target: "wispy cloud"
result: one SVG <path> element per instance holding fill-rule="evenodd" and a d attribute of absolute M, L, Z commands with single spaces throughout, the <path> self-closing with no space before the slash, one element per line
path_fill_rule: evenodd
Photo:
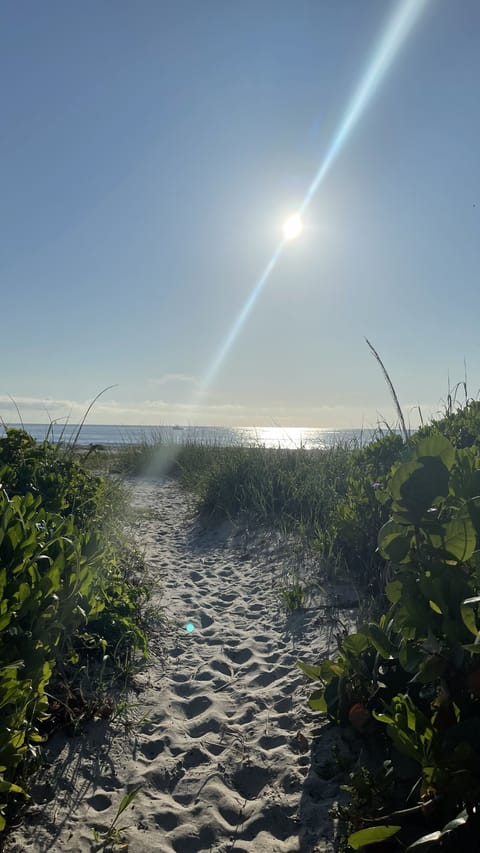
<path fill-rule="evenodd" d="M 156 378 L 149 378 L 148 382 L 161 386 L 174 383 L 184 383 L 196 386 L 199 384 L 195 376 L 179 373 L 168 373 Z"/>
<path fill-rule="evenodd" d="M 333 428 L 374 427 L 380 419 L 395 424 L 395 413 L 388 411 L 384 417 L 374 412 L 366 413 L 364 405 L 301 405 L 294 408 L 283 402 L 268 406 L 252 406 L 225 400 L 220 400 L 196 406 L 186 402 L 149 399 L 135 401 L 101 398 L 96 402 L 87 419 L 89 424 L 132 425 L 163 425 L 174 424 L 242 426 L 287 426 Z M 14 399 L 24 423 L 44 423 L 55 420 L 80 423 L 91 401 L 47 397 L 19 396 Z M 0 418 L 7 423 L 18 423 L 18 415 L 10 396 L 0 394 Z M 412 425 L 418 421 L 418 411 L 416 406 L 405 406 L 405 411 L 412 418 Z M 423 403 L 422 410 L 426 421 L 436 408 Z"/>

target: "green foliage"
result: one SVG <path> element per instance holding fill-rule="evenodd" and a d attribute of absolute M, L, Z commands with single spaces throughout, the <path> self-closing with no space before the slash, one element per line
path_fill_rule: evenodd
<path fill-rule="evenodd" d="M 463 407 L 460 407 L 457 411 L 453 411 L 452 399 L 446 409 L 446 414 L 441 418 L 435 420 L 418 431 L 418 437 L 423 438 L 439 432 L 448 439 L 458 449 L 473 447 L 480 448 L 480 401 L 468 400 Z"/>
<path fill-rule="evenodd" d="M 303 586 L 296 574 L 292 572 L 289 577 L 287 584 L 280 591 L 280 596 L 284 603 L 286 610 L 292 613 L 303 608 L 305 601 L 305 591 Z"/>
<path fill-rule="evenodd" d="M 398 459 L 404 445 L 402 438 L 395 434 L 389 434 L 357 450 L 352 450 L 348 475 L 343 492 L 339 492 L 323 529 L 319 531 L 318 543 L 325 546 L 328 541 L 337 554 L 341 556 L 351 575 L 370 584 L 376 595 L 382 583 L 384 560 L 376 550 L 376 539 L 379 528 L 387 520 L 389 512 L 388 499 L 385 493 L 385 479 L 391 467 Z"/>
<path fill-rule="evenodd" d="M 4 795 L 0 804 L 0 830 L 5 824 L 5 809 L 11 796 L 23 793 L 15 781 L 20 772 L 25 779 L 35 760 L 53 709 L 52 694 L 58 693 L 61 683 L 74 683 L 76 672 L 82 671 L 90 659 L 108 659 L 123 667 L 137 648 L 146 653 L 146 639 L 140 621 L 141 605 L 146 595 L 144 588 L 131 582 L 119 551 L 108 532 L 107 508 L 112 508 L 106 483 L 84 471 L 78 462 L 47 443 L 37 446 L 31 437 L 22 431 L 8 430 L 6 438 L 0 440 L 1 487 L 0 492 L 0 709 L 0 792 Z"/>
<path fill-rule="evenodd" d="M 10 496 L 23 495 L 28 492 L 41 496 L 43 507 L 48 511 L 66 516 L 73 516 L 76 526 L 82 529 L 101 513 L 100 500 L 101 480 L 89 474 L 81 464 L 73 448 L 66 446 L 58 446 L 46 441 L 38 443 L 27 433 L 20 429 L 8 428 L 4 437 L 0 438 L 0 481 Z"/>
<path fill-rule="evenodd" d="M 457 449 L 438 431 L 416 439 L 392 468 L 385 487 L 391 516 L 378 533 L 379 553 L 391 565 L 391 578 L 385 589 L 390 608 L 376 623 L 372 621 L 344 640 L 335 659 L 313 666 L 299 664 L 304 673 L 320 684 L 310 700 L 311 708 L 326 711 L 331 719 L 344 723 L 347 719 L 365 736 L 380 723 L 389 735 L 391 755 L 395 765 L 401 755 L 407 760 L 412 784 L 418 791 L 422 802 L 441 799 L 443 814 L 454 816 L 460 805 L 475 809 L 480 803 L 480 637 L 478 618 L 480 564 L 477 547 L 480 531 L 480 458 L 475 447 Z"/>

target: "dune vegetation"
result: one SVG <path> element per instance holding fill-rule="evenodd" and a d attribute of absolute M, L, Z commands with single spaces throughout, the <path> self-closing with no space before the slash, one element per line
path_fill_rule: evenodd
<path fill-rule="evenodd" d="M 196 512 L 204 525 L 232 519 L 239 525 L 274 527 L 316 552 L 323 579 L 339 576 L 370 592 L 373 606 L 351 634 L 345 634 L 333 658 L 303 661 L 297 664 L 313 684 L 310 706 L 335 724 L 349 728 L 368 746 L 371 762 L 351 771 L 348 787 L 352 801 L 337 811 L 345 826 L 345 850 L 381 843 L 391 850 L 443 849 L 457 839 L 470 844 L 478 831 L 480 795 L 480 592 L 480 403 L 469 401 L 410 436 L 390 431 L 363 447 L 339 446 L 320 451 L 211 446 L 189 443 L 169 448 L 157 442 L 115 452 L 108 465 L 124 473 L 175 476 L 195 499 Z M 116 477 L 93 474 L 71 447 L 35 442 L 25 431 L 9 429 L 0 441 L 0 553 L 0 671 L 2 714 L 0 723 L 1 829 L 28 792 L 28 777 L 37 765 L 41 742 L 57 724 L 74 726 L 90 715 L 110 713 L 114 680 L 127 678 L 135 655 L 148 653 L 142 609 L 148 595 L 139 557 L 130 547 L 121 518 L 122 492 Z"/>
<path fill-rule="evenodd" d="M 28 778 L 38 766 L 42 741 L 58 725 L 74 728 L 86 719 L 111 714 L 115 687 L 127 680 L 135 653 L 147 654 L 147 643 L 141 608 L 147 598 L 147 589 L 140 572 L 142 562 L 132 547 L 121 522 L 123 493 L 116 481 L 91 474 L 77 459 L 71 447 L 57 446 L 45 441 L 39 445 L 23 430 L 7 429 L 0 445 L 0 830 L 28 796 Z"/>

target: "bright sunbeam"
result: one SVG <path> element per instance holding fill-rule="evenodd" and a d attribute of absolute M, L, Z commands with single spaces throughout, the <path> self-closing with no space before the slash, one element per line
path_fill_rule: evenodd
<path fill-rule="evenodd" d="M 312 200 L 327 172 L 339 153 L 349 135 L 358 121 L 391 65 L 401 47 L 429 0 L 405 0 L 398 7 L 387 27 L 383 36 L 344 114 L 343 118 L 325 157 L 318 170 L 309 188 L 299 211 L 303 213 Z"/>
<path fill-rule="evenodd" d="M 264 287 L 275 267 L 283 250 L 285 243 L 283 242 L 278 246 L 248 299 L 244 304 L 209 369 L 200 387 L 195 400 L 196 406 L 200 402 L 212 381 L 238 335 L 254 304 Z"/>
<path fill-rule="evenodd" d="M 204 396 L 237 337 L 248 316 L 276 266 L 281 254 L 287 243 L 299 236 L 302 230 L 302 215 L 308 207 L 335 159 L 375 93 L 413 27 L 429 0 L 403 0 L 398 6 L 387 26 L 379 44 L 349 103 L 330 146 L 309 188 L 299 209 L 286 220 L 282 228 L 283 240 L 277 248 L 228 333 L 200 386 L 194 405 L 198 405 Z"/>
<path fill-rule="evenodd" d="M 301 217 L 296 213 L 287 218 L 283 225 L 282 231 L 283 235 L 285 241 L 290 241 L 296 239 L 301 233 L 303 229 L 303 225 Z"/>

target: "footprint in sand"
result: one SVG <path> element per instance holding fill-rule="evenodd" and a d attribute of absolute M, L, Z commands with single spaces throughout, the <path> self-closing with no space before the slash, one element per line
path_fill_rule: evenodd
<path fill-rule="evenodd" d="M 258 766 L 250 766 L 248 767 L 242 767 L 233 774 L 232 782 L 237 791 L 246 799 L 256 799 L 269 780 L 269 772 Z"/>
<path fill-rule="evenodd" d="M 225 648 L 225 655 L 231 659 L 234 663 L 243 664 L 247 662 L 252 656 L 251 650 L 247 648 L 239 648 L 235 649 Z"/>
<path fill-rule="evenodd" d="M 225 675 L 232 676 L 232 671 L 229 665 L 225 662 L 218 659 L 214 659 L 210 664 L 211 669 L 217 672 L 219 672 Z"/>
<path fill-rule="evenodd" d="M 220 601 L 221 601 L 228 604 L 238 599 L 238 595 L 235 593 L 224 593 L 226 594 L 221 594 L 219 597 Z"/>
<path fill-rule="evenodd" d="M 201 626 L 202 628 L 206 628 L 210 627 L 213 623 L 214 619 L 210 617 L 210 616 L 203 611 L 201 611 L 199 615 L 200 619 Z"/>
<path fill-rule="evenodd" d="M 97 812 L 104 811 L 109 808 L 112 804 L 111 798 L 105 795 L 101 794 L 97 794 L 87 799 L 87 804 Z"/>
<path fill-rule="evenodd" d="M 158 740 L 153 740 L 143 744 L 140 748 L 140 752 L 149 760 L 154 760 L 165 750 L 166 746 L 165 741 L 162 739 Z"/>
<path fill-rule="evenodd" d="M 179 817 L 175 813 L 171 812 L 161 812 L 153 815 L 156 825 L 165 831 L 170 832 L 176 828 L 179 824 Z"/>
<path fill-rule="evenodd" d="M 220 722 L 215 718 L 208 718 L 208 719 L 191 728 L 190 731 L 190 736 L 193 738 L 199 738 L 208 733 L 218 733 L 221 727 Z"/>
<path fill-rule="evenodd" d="M 252 819 L 245 827 L 243 834 L 245 840 L 255 840 L 261 832 L 268 832 L 276 839 L 283 841 L 297 833 L 297 826 L 293 820 L 287 816 L 279 806 L 273 805 L 265 808 L 263 812 Z"/>
<path fill-rule="evenodd" d="M 173 684 L 172 688 L 175 694 L 176 695 L 183 698 L 187 698 L 191 696 L 192 690 L 193 689 L 192 684 L 190 681 L 178 684 Z"/>
<path fill-rule="evenodd" d="M 194 570 L 190 572 L 190 579 L 195 583 L 197 583 L 201 581 L 205 581 L 203 575 L 199 572 Z"/>
<path fill-rule="evenodd" d="M 189 769 L 197 767 L 202 765 L 211 761 L 211 757 L 205 752 L 197 747 L 192 747 L 185 755 L 183 761 L 183 765 L 185 769 Z"/>
<path fill-rule="evenodd" d="M 212 705 L 212 701 L 209 697 L 201 695 L 196 697 L 189 702 L 180 704 L 179 706 L 183 713 L 189 719 L 195 718 L 205 712 Z"/>
<path fill-rule="evenodd" d="M 290 696 L 282 699 L 275 703 L 273 707 L 277 713 L 284 713 L 292 710 L 292 699 Z"/>
<path fill-rule="evenodd" d="M 290 674 L 289 668 L 280 666 L 268 671 L 260 672 L 258 676 L 252 680 L 252 684 L 262 687 L 266 687 L 286 676 Z"/>
<path fill-rule="evenodd" d="M 263 750 L 269 751 L 274 749 L 280 746 L 284 746 L 287 742 L 286 736 L 282 735 L 265 735 L 260 738 L 258 743 Z"/>
<path fill-rule="evenodd" d="M 213 846 L 215 839 L 215 833 L 209 825 L 201 827 L 199 832 L 193 827 L 182 827 L 183 833 L 175 838 L 172 838 L 171 842 L 175 853 L 202 853 L 202 851 L 209 851 Z"/>

